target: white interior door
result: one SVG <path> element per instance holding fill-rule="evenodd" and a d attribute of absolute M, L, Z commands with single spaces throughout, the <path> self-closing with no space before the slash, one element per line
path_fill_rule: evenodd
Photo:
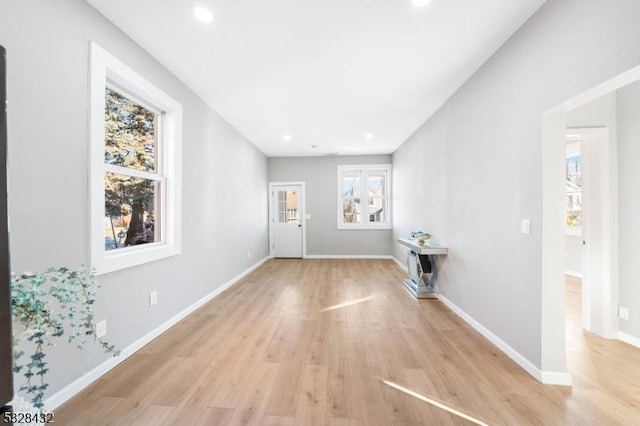
<path fill-rule="evenodd" d="M 271 197 L 271 252 L 273 257 L 288 258 L 302 258 L 303 256 L 303 185 L 301 184 L 272 184 Z"/>
<path fill-rule="evenodd" d="M 616 334 L 615 323 L 614 293 L 612 276 L 615 265 L 612 254 L 616 230 L 611 226 L 611 218 L 615 210 L 612 202 L 610 189 L 613 172 L 610 167 L 610 157 L 609 134 L 607 128 L 591 128 L 589 129 L 571 129 L 571 133 L 581 133 L 581 152 L 583 169 L 582 176 L 582 238 L 583 242 L 582 253 L 582 306 L 583 328 L 600 336 L 610 338 Z"/>

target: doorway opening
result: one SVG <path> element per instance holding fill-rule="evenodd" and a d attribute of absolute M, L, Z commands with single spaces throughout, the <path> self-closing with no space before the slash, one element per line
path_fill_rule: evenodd
<path fill-rule="evenodd" d="M 543 192 L 542 221 L 542 271 L 541 378 L 543 383 L 571 385 L 571 377 L 567 368 L 567 355 L 565 313 L 565 231 L 567 214 L 566 207 L 566 142 L 571 113 L 581 107 L 610 94 L 616 95 L 619 90 L 640 80 L 640 65 L 556 106 L 543 114 L 542 127 L 542 162 Z M 583 225 L 583 230 L 589 233 L 584 240 L 586 257 L 593 256 L 594 247 L 599 249 L 596 253 L 597 262 L 592 258 L 585 259 L 589 267 L 582 273 L 589 275 L 584 291 L 589 300 L 583 308 L 583 326 L 605 338 L 619 338 L 618 324 L 619 264 L 618 159 L 616 129 L 615 125 L 608 129 L 591 130 L 595 132 L 604 132 L 609 138 L 606 144 L 586 144 L 587 156 L 592 149 L 592 157 L 597 160 L 597 174 L 590 178 L 592 186 L 601 192 L 598 197 L 592 196 L 592 200 L 583 199 L 583 205 L 588 204 L 589 217 L 582 217 L 592 223 L 588 226 Z M 614 117 L 620 112 L 613 108 Z"/>
<path fill-rule="evenodd" d="M 615 136 L 611 139 L 609 127 L 593 127 L 585 128 L 567 127 L 566 175 L 565 180 L 566 196 L 565 249 L 565 273 L 574 277 L 569 282 L 580 285 L 582 328 L 605 338 L 612 338 L 616 336 L 612 311 L 612 253 L 615 249 L 610 242 L 617 241 L 616 230 L 611 227 L 611 218 L 616 215 L 617 205 L 612 202 L 611 191 L 616 192 L 617 168 L 611 159 L 617 151 Z M 599 123 L 615 124 L 615 96 L 605 96 L 582 107 L 568 112 L 568 123 L 579 121 L 585 108 L 595 112 Z"/>

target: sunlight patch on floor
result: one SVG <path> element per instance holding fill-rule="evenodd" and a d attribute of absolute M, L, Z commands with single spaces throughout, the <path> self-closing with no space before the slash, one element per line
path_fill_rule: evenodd
<path fill-rule="evenodd" d="M 345 307 L 350 306 L 357 304 L 362 303 L 375 298 L 375 296 L 370 296 L 363 298 L 354 300 L 331 306 L 320 310 L 320 312 L 325 312 L 338 309 Z"/>
<path fill-rule="evenodd" d="M 485 426 L 489 426 L 485 422 L 466 414 L 459 411 L 455 409 L 418 393 L 393 382 L 382 379 L 383 383 L 395 389 L 411 396 L 420 400 L 428 403 L 441 409 L 478 425 Z"/>

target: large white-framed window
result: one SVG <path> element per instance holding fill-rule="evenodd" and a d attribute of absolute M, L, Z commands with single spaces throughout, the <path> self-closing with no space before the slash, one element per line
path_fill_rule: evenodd
<path fill-rule="evenodd" d="M 337 169 L 337 224 L 338 229 L 391 229 L 391 213 L 390 209 L 391 187 L 391 164 L 378 164 L 376 165 L 340 165 Z"/>
<path fill-rule="evenodd" d="M 139 74 L 95 44 L 91 42 L 90 91 L 90 187 L 91 261 L 99 275 L 176 255 L 181 252 L 181 164 L 182 106 Z"/>

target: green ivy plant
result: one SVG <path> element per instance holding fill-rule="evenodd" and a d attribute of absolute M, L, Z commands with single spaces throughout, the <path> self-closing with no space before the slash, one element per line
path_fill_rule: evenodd
<path fill-rule="evenodd" d="M 96 336 L 94 311 L 96 296 L 99 286 L 94 269 L 84 267 L 74 270 L 63 267 L 51 269 L 38 273 L 11 274 L 11 308 L 13 323 L 14 372 L 23 374 L 26 383 L 20 387 L 20 391 L 25 391 L 31 398 L 32 405 L 40 410 L 44 404 L 44 394 L 48 386 L 46 375 L 49 370 L 46 361 L 46 348 L 54 345 L 54 341 L 66 333 L 69 342 L 75 344 L 78 349 L 83 349 L 90 337 L 108 353 L 116 356 L 120 353 L 111 345 Z M 28 356 L 21 348 L 27 348 L 31 352 Z"/>

